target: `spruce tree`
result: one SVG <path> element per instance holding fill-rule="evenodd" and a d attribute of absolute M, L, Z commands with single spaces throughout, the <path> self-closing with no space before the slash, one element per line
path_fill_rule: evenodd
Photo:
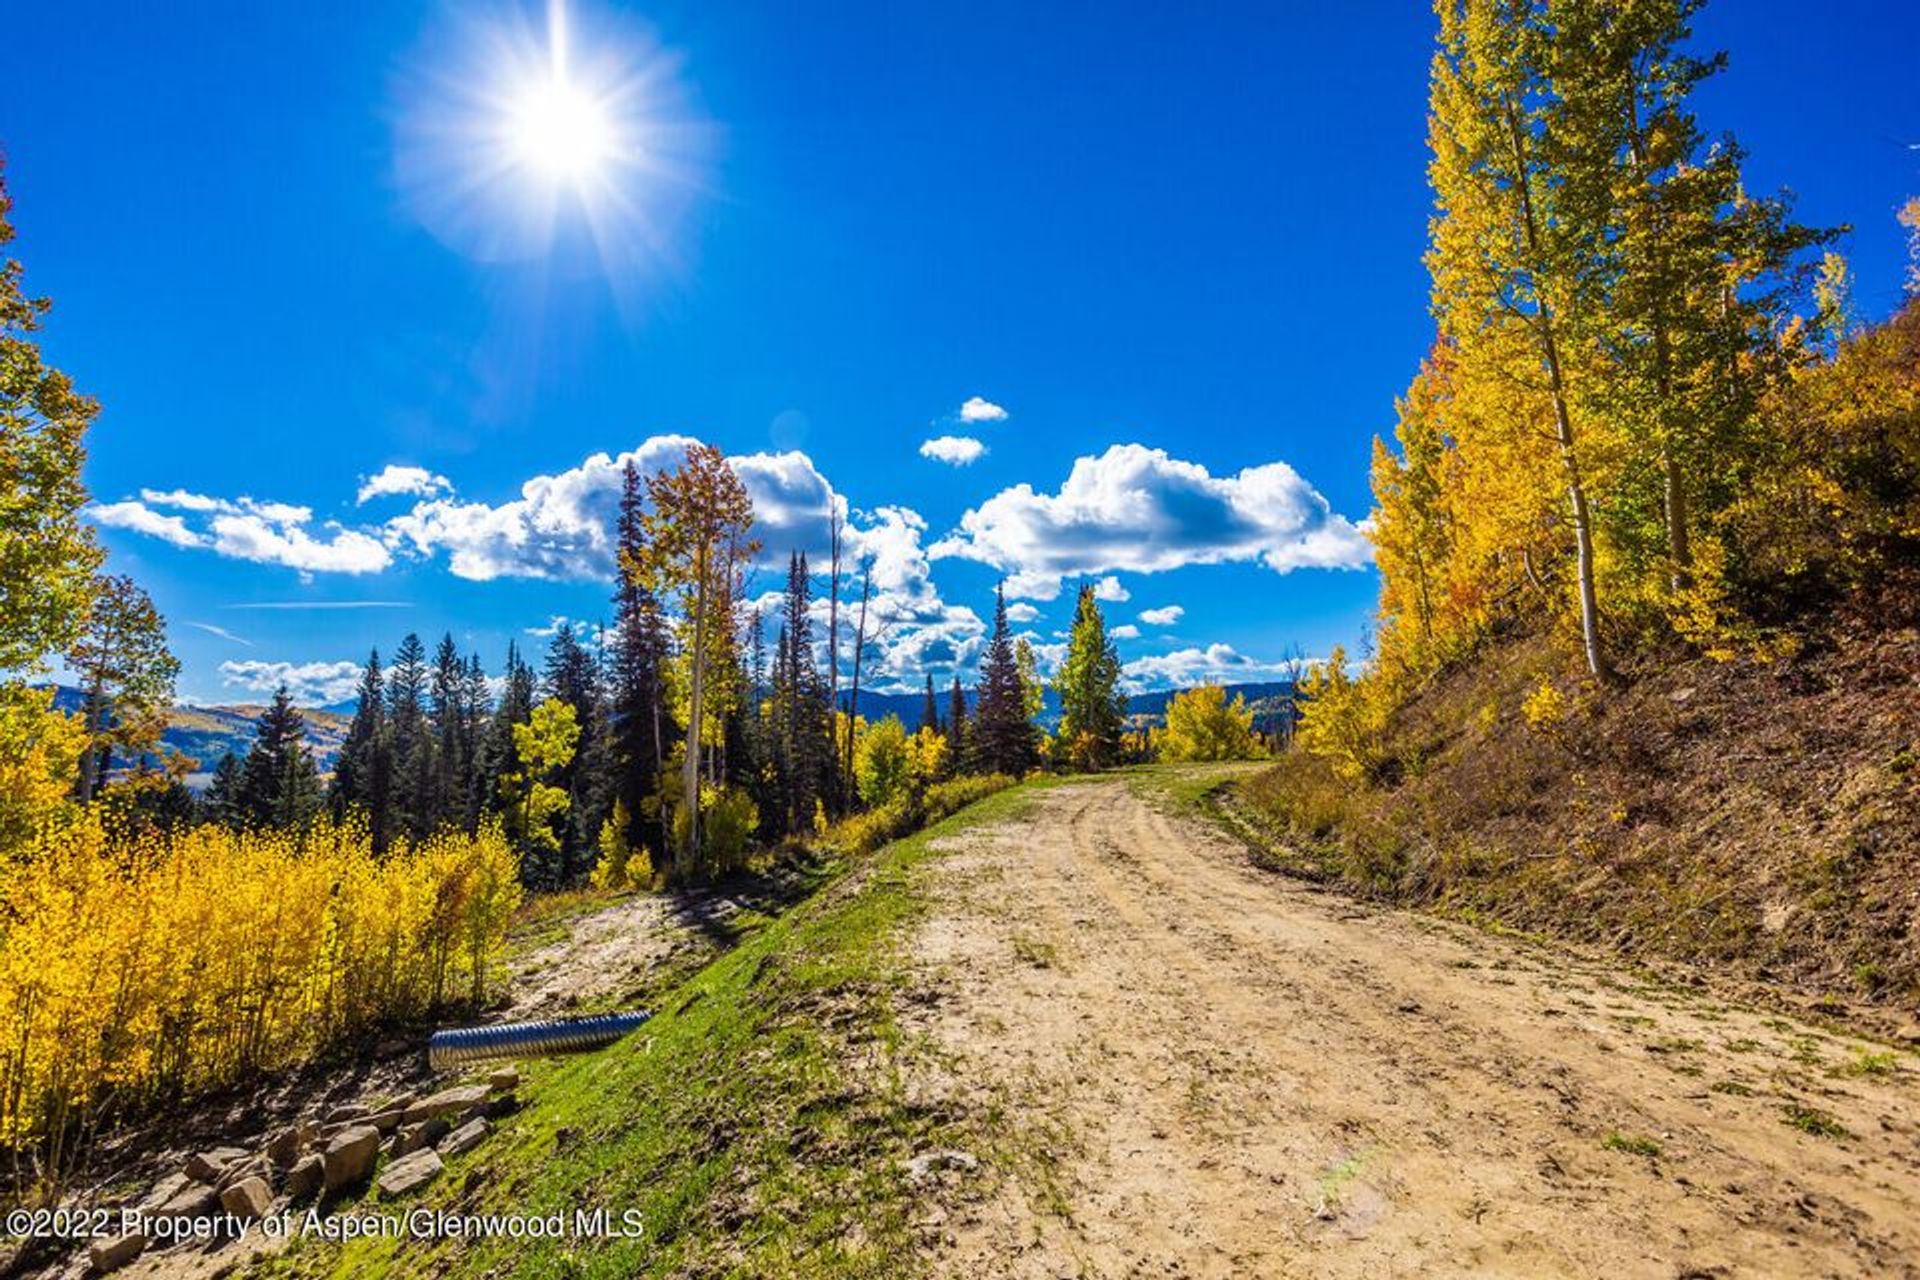
<path fill-rule="evenodd" d="M 1119 754 L 1124 719 L 1123 700 L 1119 690 L 1121 666 L 1117 651 L 1109 637 L 1091 584 L 1082 584 L 1069 637 L 1067 651 L 1055 681 L 1062 708 L 1060 735 L 1070 758 L 1078 767 L 1097 769 L 1111 765 Z"/>
<path fill-rule="evenodd" d="M 1003 587 L 997 587 L 993 629 L 983 662 L 969 749 L 973 771 L 1024 776 L 1038 761 L 1033 722 L 1028 717 L 1026 691 L 1008 624 Z"/>
<path fill-rule="evenodd" d="M 936 733 L 940 731 L 940 720 L 931 672 L 925 675 L 924 699 L 919 728 L 932 730 Z"/>
<path fill-rule="evenodd" d="M 387 707 L 392 745 L 394 838 L 418 840 L 430 833 L 433 825 L 432 796 L 434 746 L 426 711 L 426 696 L 430 677 L 426 651 L 417 634 L 409 633 L 398 648 L 387 681 Z"/>
<path fill-rule="evenodd" d="M 204 820 L 230 827 L 239 826 L 242 820 L 240 802 L 241 764 L 232 751 L 224 752 L 214 770 L 208 786 L 200 801 L 201 815 Z"/>
<path fill-rule="evenodd" d="M 625 468 L 617 531 L 618 575 L 614 597 L 615 621 L 609 681 L 610 767 L 613 797 L 628 815 L 627 847 L 648 847 L 664 854 L 668 837 L 655 805 L 668 750 L 679 731 L 672 721 L 664 679 L 668 658 L 668 632 L 659 602 L 647 580 L 643 488 L 636 467 L 629 461 Z"/>
<path fill-rule="evenodd" d="M 965 691 L 956 670 L 949 694 L 949 706 L 945 732 L 948 740 L 949 756 L 956 770 L 970 766 L 967 759 L 967 720 Z"/>
<path fill-rule="evenodd" d="M 791 556 L 773 677 L 772 706 L 775 729 L 774 762 L 777 794 L 787 833 L 802 833 L 811 827 L 817 805 L 831 793 L 833 746 L 827 684 L 818 666 L 812 636 L 810 612 L 810 581 L 806 558 L 798 553 Z"/>
<path fill-rule="evenodd" d="M 378 650 L 371 651 L 358 691 L 356 709 L 339 755 L 327 798 L 334 821 L 344 821 L 351 812 L 363 814 L 376 853 L 385 853 L 392 836 L 392 746 L 384 699 L 384 682 Z"/>
<path fill-rule="evenodd" d="M 299 829 L 317 813 L 320 799 L 317 771 L 305 741 L 305 720 L 292 704 L 288 689 L 282 683 L 259 723 L 254 741 L 240 769 L 237 806 L 242 824 L 259 828 Z"/>

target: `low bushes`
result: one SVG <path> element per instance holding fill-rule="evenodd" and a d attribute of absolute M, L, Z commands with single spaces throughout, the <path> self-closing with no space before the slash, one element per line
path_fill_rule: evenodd
<path fill-rule="evenodd" d="M 829 831 L 826 843 L 846 854 L 865 854 L 1015 784 L 1016 779 L 1002 774 L 964 776 L 928 786 L 917 796 L 909 792 L 867 812 L 846 819 Z"/>

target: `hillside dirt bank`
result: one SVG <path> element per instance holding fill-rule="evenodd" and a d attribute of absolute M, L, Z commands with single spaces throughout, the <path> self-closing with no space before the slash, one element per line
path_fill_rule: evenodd
<path fill-rule="evenodd" d="M 1147 802 L 1123 780 L 1104 779 L 1043 790 L 1028 816 L 954 837 L 937 870 L 931 913 L 915 937 L 911 1027 L 931 1049 L 918 1089 L 1000 1108 L 1003 1129 L 1026 1153 L 927 1217 L 937 1273 L 954 1276 L 1362 1276 L 1455 1274 L 1661 1276 L 1920 1275 L 1920 1076 L 1913 1056 L 1648 980 L 1598 959 L 1501 939 L 1428 917 L 1369 906 L 1255 869 L 1241 844 Z"/>

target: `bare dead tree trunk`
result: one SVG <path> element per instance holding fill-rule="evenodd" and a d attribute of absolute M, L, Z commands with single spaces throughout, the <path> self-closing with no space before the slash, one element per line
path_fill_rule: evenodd
<path fill-rule="evenodd" d="M 856 727 L 858 700 L 862 672 L 868 607 L 871 593 L 872 565 L 870 560 L 863 566 L 861 599 L 855 638 L 850 698 L 847 713 L 846 747 L 842 778 L 843 792 L 852 787 L 856 741 Z"/>

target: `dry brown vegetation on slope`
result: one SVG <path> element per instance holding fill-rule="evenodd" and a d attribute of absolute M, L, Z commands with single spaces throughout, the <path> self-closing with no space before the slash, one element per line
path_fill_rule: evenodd
<path fill-rule="evenodd" d="M 1339 777 L 1325 759 L 1297 752 L 1238 791 L 1243 813 L 1270 826 L 1292 865 L 1366 892 L 1656 957 L 1684 959 L 1828 1000 L 1873 1002 L 1893 1025 L 1909 1025 L 1920 996 L 1920 645 L 1920 584 L 1909 577 L 1864 592 L 1804 635 L 1800 654 L 1770 663 L 1696 660 L 1655 664 L 1621 691 L 1595 697 L 1566 676 L 1565 649 L 1537 636 L 1506 640 L 1435 678 L 1391 716 L 1378 766 L 1359 782 Z M 1560 693 L 1560 715 L 1541 715 L 1542 682 Z"/>

